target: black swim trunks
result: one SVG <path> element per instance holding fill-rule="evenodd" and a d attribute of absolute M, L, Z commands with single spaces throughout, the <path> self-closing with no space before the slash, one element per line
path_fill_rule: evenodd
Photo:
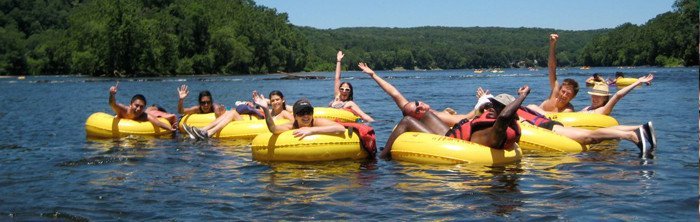
<path fill-rule="evenodd" d="M 543 128 L 550 130 L 552 130 L 555 125 L 558 125 L 563 126 L 563 124 L 557 121 L 552 120 L 540 124 L 540 125 L 537 126 Z"/>

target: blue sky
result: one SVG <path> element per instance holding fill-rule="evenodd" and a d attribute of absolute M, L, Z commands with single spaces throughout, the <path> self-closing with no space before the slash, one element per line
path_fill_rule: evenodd
<path fill-rule="evenodd" d="M 255 0 L 257 4 L 277 9 L 277 12 L 287 13 L 292 24 L 299 26 L 308 26 L 322 29 L 346 27 L 408 27 L 431 26 L 468 27 L 478 26 L 485 27 L 528 27 L 551 28 L 569 30 L 586 30 L 604 28 L 613 28 L 626 22 L 640 25 L 660 14 L 672 10 L 673 0 L 526 0 L 431 0 L 356 0 L 346 1 L 324 0 Z"/>

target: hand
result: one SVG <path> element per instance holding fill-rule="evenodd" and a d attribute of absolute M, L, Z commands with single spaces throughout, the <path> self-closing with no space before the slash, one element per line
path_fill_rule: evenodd
<path fill-rule="evenodd" d="M 358 65 L 361 70 L 365 73 L 370 75 L 371 76 L 376 74 L 372 69 L 368 67 L 366 63 L 359 63 Z"/>
<path fill-rule="evenodd" d="M 118 89 L 119 82 L 117 81 L 115 85 L 110 87 L 109 93 L 113 96 L 114 95 L 117 93 Z"/>
<path fill-rule="evenodd" d="M 178 123 L 176 122 L 172 124 L 171 127 L 170 131 L 174 132 L 178 130 Z"/>
<path fill-rule="evenodd" d="M 307 136 L 312 134 L 308 127 L 303 127 L 298 129 L 297 129 L 293 131 L 293 136 L 297 138 L 302 139 Z"/>
<path fill-rule="evenodd" d="M 477 99 L 481 98 L 482 96 L 490 94 L 488 90 L 484 90 L 482 87 L 478 87 L 478 89 L 476 91 L 476 95 Z"/>
<path fill-rule="evenodd" d="M 642 83 L 646 83 L 648 86 L 653 79 L 655 77 L 651 74 L 646 75 L 648 76 L 643 76 L 638 78 L 638 81 Z"/>
<path fill-rule="evenodd" d="M 344 56 L 345 55 L 341 52 L 343 51 L 338 51 L 337 56 L 337 62 L 340 62 Z"/>
<path fill-rule="evenodd" d="M 559 37 L 558 34 L 550 34 L 549 40 L 550 38 L 550 43 L 556 43 Z"/>
<path fill-rule="evenodd" d="M 530 93 L 530 89 L 528 85 L 525 85 L 523 86 L 518 89 L 518 94 L 521 96 L 526 96 Z"/>
<path fill-rule="evenodd" d="M 257 91 L 253 91 L 253 97 L 254 103 L 258 106 L 266 108 L 268 108 L 268 104 L 263 95 L 259 94 Z"/>
<path fill-rule="evenodd" d="M 181 100 L 182 100 L 187 97 L 189 92 L 188 89 L 187 85 L 183 85 L 185 84 L 182 85 L 177 89 L 178 91 L 180 101 Z"/>

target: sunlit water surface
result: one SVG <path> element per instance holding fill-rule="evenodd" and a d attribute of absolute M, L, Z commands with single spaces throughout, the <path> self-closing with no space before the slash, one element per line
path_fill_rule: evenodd
<path fill-rule="evenodd" d="M 0 219 L 131 220 L 348 220 L 362 219 L 383 220 L 597 220 L 696 220 L 698 191 L 698 68 L 596 68 L 584 70 L 573 69 L 558 70 L 560 78 L 572 78 L 581 82 L 596 71 L 610 78 L 616 70 L 635 77 L 651 72 L 656 75 L 653 85 L 636 88 L 616 106 L 613 115 L 622 124 L 640 124 L 653 119 L 660 145 L 653 159 L 640 159 L 636 145 L 626 141 L 608 141 L 584 153 L 526 153 L 521 162 L 504 166 L 456 165 L 424 165 L 392 161 L 340 161 L 316 163 L 264 163 L 253 160 L 247 141 L 218 141 L 196 142 L 179 138 L 165 139 L 127 138 L 116 140 L 85 139 L 84 121 L 94 112 L 112 112 L 108 105 L 108 87 L 115 83 L 114 79 L 73 76 L 12 78 L 0 78 L 0 191 Z M 252 89 L 266 93 L 275 89 L 284 91 L 289 104 L 302 97 L 308 98 L 317 106 L 325 106 L 332 98 L 332 73 L 307 73 L 328 78 L 319 80 L 279 80 L 284 75 L 121 79 L 118 102 L 127 103 L 132 94 L 141 93 L 147 96 L 149 104 L 156 103 L 171 111 L 176 111 L 178 85 L 188 84 L 192 92 L 185 103 L 194 105 L 198 91 L 208 89 L 213 93 L 215 102 L 231 105 L 235 100 L 249 100 Z M 451 106 L 464 114 L 475 102 L 474 92 L 477 86 L 487 87 L 494 93 L 514 93 L 519 86 L 527 84 L 534 88 L 525 103 L 539 103 L 549 94 L 546 70 L 506 69 L 504 74 L 476 74 L 469 70 L 378 72 L 409 98 L 426 101 L 437 110 Z M 383 146 L 392 128 L 402 116 L 391 100 L 366 74 L 345 71 L 343 78 L 354 85 L 356 102 L 378 122 L 374 122 L 379 146 Z M 573 104 L 579 109 L 591 102 L 583 86 Z"/>

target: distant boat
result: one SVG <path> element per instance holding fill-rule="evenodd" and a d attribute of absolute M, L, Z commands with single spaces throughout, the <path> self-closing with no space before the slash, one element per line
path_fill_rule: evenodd
<path fill-rule="evenodd" d="M 481 69 L 476 69 L 472 72 L 479 74 L 483 73 L 483 70 Z"/>
<path fill-rule="evenodd" d="M 590 66 L 583 66 L 579 68 L 582 70 L 589 70 L 590 68 Z"/>

